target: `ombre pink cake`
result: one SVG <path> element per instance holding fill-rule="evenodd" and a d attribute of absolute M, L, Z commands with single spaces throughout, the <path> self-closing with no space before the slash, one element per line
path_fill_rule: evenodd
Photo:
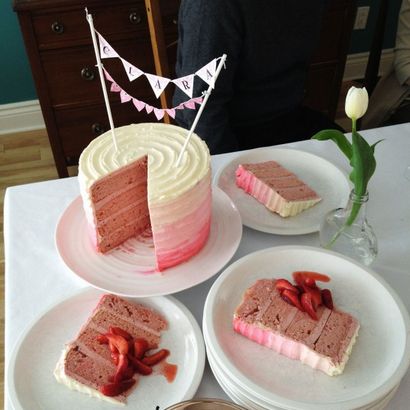
<path fill-rule="evenodd" d="M 160 123 L 156 124 L 135 124 L 115 129 L 116 147 L 111 132 L 103 134 L 91 142 L 81 155 L 79 163 L 79 180 L 84 209 L 89 226 L 90 235 L 98 251 L 105 253 L 150 228 L 152 232 L 156 262 L 156 270 L 160 271 L 184 262 L 199 252 L 205 244 L 210 233 L 212 199 L 211 194 L 211 175 L 209 150 L 204 142 L 196 135 L 192 136 L 184 154 L 180 166 L 176 166 L 177 158 L 187 135 L 187 130 L 172 125 Z"/>
<path fill-rule="evenodd" d="M 125 402 L 127 396 L 132 392 L 133 387 L 114 397 L 108 398 L 100 393 L 101 387 L 112 382 L 112 377 L 116 371 L 116 367 L 112 359 L 112 355 L 107 345 L 100 342 L 98 337 L 109 332 L 110 327 L 121 328 L 134 338 L 142 338 L 147 341 L 149 349 L 156 348 L 160 345 L 161 332 L 167 328 L 167 323 L 163 317 L 152 309 L 140 304 L 131 303 L 114 295 L 107 294 L 102 297 L 90 317 L 81 329 L 75 340 L 69 343 L 64 350 L 54 372 L 57 380 L 71 389 L 83 392 L 95 397 L 115 402 Z M 133 379 L 138 378 L 134 374 Z"/>
<path fill-rule="evenodd" d="M 347 313 L 328 308 L 323 305 L 319 306 L 316 312 L 317 320 L 312 319 L 307 313 L 288 303 L 282 298 L 275 286 L 276 280 L 262 279 L 246 290 L 242 301 L 234 313 L 233 326 L 236 332 L 289 358 L 299 360 L 303 363 L 320 370 L 331 376 L 341 374 L 343 371 L 354 344 L 360 327 L 358 322 L 354 317 Z"/>
<path fill-rule="evenodd" d="M 236 171 L 236 184 L 246 192 L 251 195 L 268 208 L 270 211 L 278 213 L 282 217 L 294 216 L 311 207 L 321 200 L 317 193 L 302 181 L 294 174 L 275 161 L 266 161 L 266 162 L 250 164 L 240 164 Z"/>

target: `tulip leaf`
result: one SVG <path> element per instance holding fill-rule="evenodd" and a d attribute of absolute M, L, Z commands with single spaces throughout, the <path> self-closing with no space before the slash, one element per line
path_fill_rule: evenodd
<path fill-rule="evenodd" d="M 329 129 L 323 130 L 315 134 L 312 138 L 320 141 L 331 140 L 335 142 L 339 148 L 350 161 L 352 156 L 352 145 L 346 137 L 341 131 L 333 129 Z"/>

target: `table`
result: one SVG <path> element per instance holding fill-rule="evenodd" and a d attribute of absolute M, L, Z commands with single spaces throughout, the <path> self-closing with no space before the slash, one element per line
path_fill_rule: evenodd
<path fill-rule="evenodd" d="M 6 372 L 11 353 L 23 329 L 51 305 L 86 286 L 82 281 L 73 275 L 60 259 L 54 244 L 54 232 L 59 216 L 75 197 L 80 194 L 76 177 L 63 179 L 12 187 L 6 190 L 4 216 L 5 256 L 6 263 L 5 278 L 6 321 L 5 328 L 5 358 Z M 410 312 L 410 179 L 406 179 L 406 171 L 410 163 L 410 123 L 365 131 L 361 133 L 371 144 L 383 138 L 376 150 L 377 169 L 369 185 L 368 219 L 375 230 L 379 243 L 379 254 L 372 266 L 397 292 Z M 318 233 L 296 236 L 279 236 L 258 232 L 245 227 L 240 245 L 231 262 L 257 250 L 280 245 L 302 245 L 319 246 Z M 289 148 L 298 149 L 313 153 L 329 160 L 347 173 L 350 168 L 345 158 L 332 142 L 321 142 L 309 140 L 285 145 Z M 206 296 L 216 276 L 193 288 L 174 295 L 188 307 L 201 326 L 202 311 Z M 212 397 L 228 399 L 224 391 L 220 388 L 207 364 L 196 397 Z M 391 410 L 409 409 L 410 399 L 410 370 L 403 380 L 397 393 L 387 408 Z M 233 158 L 237 153 L 212 156 L 212 164 L 214 172 Z M 5 410 L 13 409 L 5 391 Z"/>

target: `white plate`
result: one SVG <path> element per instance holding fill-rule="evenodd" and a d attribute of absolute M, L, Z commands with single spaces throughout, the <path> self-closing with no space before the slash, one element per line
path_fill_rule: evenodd
<path fill-rule="evenodd" d="M 74 338 L 97 304 L 102 293 L 92 288 L 74 295 L 50 308 L 23 334 L 10 359 L 7 382 L 9 397 L 15 410 L 35 410 L 110 409 L 119 407 L 68 389 L 56 381 L 53 375 L 53 371 L 65 344 Z M 168 361 L 178 365 L 177 375 L 173 383 L 168 383 L 162 375 L 154 375 L 140 378 L 137 388 L 128 398 L 128 408 L 154 409 L 158 406 L 163 409 L 177 402 L 190 399 L 194 396 L 203 375 L 205 356 L 204 346 L 201 332 L 197 323 L 187 308 L 173 297 L 156 297 L 141 299 L 131 299 L 153 308 L 165 317 L 169 325 L 169 329 L 161 334 L 161 345 L 171 351 Z"/>
<path fill-rule="evenodd" d="M 243 389 L 277 407 L 310 410 L 316 409 L 341 410 L 367 406 L 382 399 L 398 384 L 409 367 L 410 359 L 410 344 L 409 339 L 410 323 L 407 311 L 393 290 L 375 273 L 352 260 L 332 252 L 310 247 L 287 246 L 268 249 L 251 254 L 233 263 L 220 275 L 209 292 L 204 309 L 203 330 L 209 343 L 207 345 L 230 378 Z M 294 270 L 314 270 L 326 273 L 332 278 L 328 288 L 332 289 L 336 306 L 354 315 L 361 324 L 358 340 L 343 374 L 332 378 L 297 361 L 293 361 L 234 332 L 232 328 L 233 312 L 240 302 L 244 291 L 259 278 L 289 277 Z"/>
<path fill-rule="evenodd" d="M 318 231 L 322 218 L 328 211 L 345 205 L 349 197 L 350 189 L 347 178 L 341 170 L 327 160 L 310 153 L 293 149 L 271 148 L 260 148 L 245 153 L 236 157 L 218 172 L 215 177 L 216 184 L 228 194 L 238 208 L 244 225 L 263 232 L 285 235 L 293 235 L 304 234 Z M 293 217 L 283 218 L 277 214 L 269 211 L 266 207 L 236 185 L 235 172 L 239 164 L 263 162 L 270 160 L 275 160 L 295 174 L 319 194 L 322 200 L 311 208 Z"/>
<path fill-rule="evenodd" d="M 59 220 L 56 231 L 56 247 L 65 264 L 79 277 L 98 289 L 124 296 L 139 297 L 144 297 L 171 294 L 189 288 L 205 281 L 222 269 L 232 257 L 236 251 L 242 236 L 242 225 L 240 215 L 236 207 L 226 194 L 218 188 L 213 187 L 213 203 L 210 236 L 204 248 L 196 255 L 186 262 L 168 269 L 161 273 L 154 272 L 154 257 L 152 237 L 131 238 L 122 245 L 106 254 L 97 253 L 87 232 L 87 224 L 80 197 L 69 205 Z"/>

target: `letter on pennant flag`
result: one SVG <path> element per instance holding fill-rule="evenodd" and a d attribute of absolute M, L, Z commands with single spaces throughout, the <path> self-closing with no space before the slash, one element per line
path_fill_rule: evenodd
<path fill-rule="evenodd" d="M 146 73 L 145 74 L 157 98 L 159 98 L 159 97 L 166 87 L 170 81 L 170 79 L 150 74 Z"/>
<path fill-rule="evenodd" d="M 181 90 L 191 98 L 192 98 L 193 90 L 194 74 L 193 74 L 186 76 L 182 77 L 172 80 L 172 82 L 178 86 Z"/>
<path fill-rule="evenodd" d="M 125 59 L 121 58 L 124 68 L 129 79 L 129 81 L 132 81 L 140 77 L 144 72 L 138 68 L 134 66 L 127 61 Z"/>
<path fill-rule="evenodd" d="M 102 34 L 96 33 L 98 34 L 100 49 L 100 56 L 102 59 L 107 58 L 120 57 L 117 53 L 111 46 L 101 35 Z"/>
<path fill-rule="evenodd" d="M 215 82 L 215 75 L 217 66 L 216 62 L 218 61 L 215 59 L 197 71 L 196 74 L 204 81 L 213 88 L 214 88 Z"/>

